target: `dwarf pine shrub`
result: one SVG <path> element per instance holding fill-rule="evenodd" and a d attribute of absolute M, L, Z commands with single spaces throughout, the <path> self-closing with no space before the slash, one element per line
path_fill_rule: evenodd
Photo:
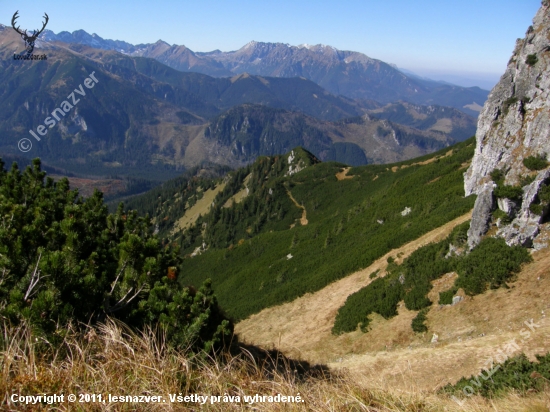
<path fill-rule="evenodd" d="M 4 170 L 4 164 L 0 161 L 0 316 L 12 325 L 29 323 L 37 334 L 53 344 L 63 339 L 58 330 L 69 324 L 95 324 L 109 317 L 118 319 L 138 329 L 159 325 L 165 329 L 168 340 L 175 346 L 185 346 L 196 350 L 211 349 L 232 334 L 231 324 L 221 313 L 208 281 L 197 290 L 183 287 L 178 280 L 177 268 L 180 262 L 175 248 L 163 246 L 153 231 L 149 218 L 141 217 L 134 211 L 126 211 L 121 203 L 115 213 L 109 213 L 103 202 L 102 192 L 96 191 L 87 200 L 78 196 L 78 191 L 70 190 L 67 178 L 55 182 L 42 171 L 40 160 L 34 159 L 32 166 L 21 172 L 15 163 L 9 171 Z"/>
<path fill-rule="evenodd" d="M 428 331 L 428 329 L 426 325 L 425 324 L 426 319 L 427 321 L 426 315 L 428 311 L 428 307 L 419 311 L 416 317 L 412 320 L 411 325 L 412 328 L 414 332 L 419 333 L 423 333 Z"/>
<path fill-rule="evenodd" d="M 442 388 L 441 391 L 452 394 L 467 393 L 472 391 L 476 394 L 489 398 L 503 395 L 512 390 L 518 391 L 523 395 L 530 391 L 542 392 L 546 390 L 550 376 L 550 353 L 545 355 L 536 355 L 536 362 L 529 361 L 525 354 L 506 359 L 504 362 L 493 365 L 490 370 L 485 370 L 479 375 L 461 379 L 454 385 L 449 384 Z"/>
<path fill-rule="evenodd" d="M 532 171 L 537 171 L 545 169 L 548 165 L 548 162 L 545 154 L 540 154 L 542 155 L 534 156 L 530 156 L 522 160 L 525 167 Z"/>

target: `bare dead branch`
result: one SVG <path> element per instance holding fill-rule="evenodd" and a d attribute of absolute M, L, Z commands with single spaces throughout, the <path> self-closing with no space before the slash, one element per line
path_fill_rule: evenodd
<path fill-rule="evenodd" d="M 25 302 L 29 298 L 37 292 L 35 290 L 33 294 L 34 289 L 37 285 L 41 279 L 40 275 L 41 271 L 37 269 L 41 258 L 41 253 L 40 253 L 33 273 L 31 277 L 30 283 L 25 295 L 24 298 Z"/>
<path fill-rule="evenodd" d="M 111 296 L 112 295 L 120 277 L 123 272 L 127 266 L 128 260 L 126 260 L 123 265 L 116 278 L 112 285 L 111 291 L 109 292 L 109 296 Z"/>

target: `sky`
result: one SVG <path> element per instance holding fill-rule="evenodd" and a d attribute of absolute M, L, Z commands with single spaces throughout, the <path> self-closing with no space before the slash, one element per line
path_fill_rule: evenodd
<path fill-rule="evenodd" d="M 2 0 L 0 4 L 0 22 L 9 26 L 14 11 L 19 10 L 18 22 L 22 28 L 32 29 L 40 27 L 43 13 L 48 13 L 50 20 L 47 28 L 55 32 L 83 29 L 91 34 L 96 33 L 106 39 L 124 40 L 132 44 L 153 43 L 160 39 L 172 44 L 184 45 L 194 51 L 237 50 L 250 41 L 279 42 L 295 45 L 306 43 L 331 45 L 339 49 L 356 51 L 432 79 L 449 81 L 466 86 L 495 84 L 503 73 L 514 48 L 516 38 L 522 38 L 540 6 L 540 0 L 339 0 L 281 0 L 275 1 L 255 0 L 167 0 L 145 1 L 140 0 L 48 1 L 28 0 L 24 2 Z"/>

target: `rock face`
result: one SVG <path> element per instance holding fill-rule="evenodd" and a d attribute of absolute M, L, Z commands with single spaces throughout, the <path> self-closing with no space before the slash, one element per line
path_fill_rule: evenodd
<path fill-rule="evenodd" d="M 524 39 L 517 39 L 515 50 L 505 73 L 490 94 L 478 120 L 475 154 L 471 165 L 465 174 L 465 195 L 477 194 L 478 198 L 476 202 L 468 240 L 470 248 L 474 247 L 488 230 L 492 211 L 495 204 L 512 219 L 511 224 L 501 227 L 497 235 L 503 237 L 509 245 L 518 244 L 530 246 L 537 233 L 542 217 L 531 212 L 530 207 L 542 185 L 548 183 L 549 170 L 534 172 L 524 167 L 523 160 L 530 156 L 549 156 L 550 147 L 550 0 L 544 0 Z M 531 180 L 531 184 L 524 185 L 522 199 L 515 202 L 510 199 L 501 198 L 495 203 L 490 173 L 495 169 L 500 169 L 504 174 L 504 181 L 500 183 L 511 186 L 522 186 Z"/>
<path fill-rule="evenodd" d="M 512 223 L 499 229 L 497 235 L 504 238 L 508 245 L 519 245 L 529 247 L 533 247 L 533 241 L 539 233 L 539 227 L 542 220 L 542 216 L 532 213 L 529 208 L 530 204 L 534 201 L 541 186 L 550 176 L 550 170 L 544 170 L 538 174 L 534 182 L 528 185 L 523 188 L 523 196 L 521 208 Z"/>
<path fill-rule="evenodd" d="M 494 185 L 490 182 L 483 185 L 483 187 L 477 198 L 474 206 L 474 210 L 472 214 L 471 224 L 468 233 L 468 243 L 470 250 L 480 242 L 481 238 L 487 231 L 489 227 L 489 222 L 494 205 L 493 193 Z"/>

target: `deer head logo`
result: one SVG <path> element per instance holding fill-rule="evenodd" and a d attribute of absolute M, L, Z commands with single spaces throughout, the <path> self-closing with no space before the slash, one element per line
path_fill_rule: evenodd
<path fill-rule="evenodd" d="M 16 21 L 18 17 L 18 10 L 13 16 L 11 21 L 13 29 L 20 34 L 26 45 L 26 51 L 20 54 L 24 54 L 31 55 L 34 49 L 35 42 L 40 34 L 42 33 L 46 26 L 49 20 L 49 18 L 47 14 L 44 15 L 45 20 L 43 23 L 43 27 L 39 30 L 33 30 L 32 36 L 27 34 L 27 30 L 21 31 L 19 27 L 20 26 L 16 27 Z"/>

